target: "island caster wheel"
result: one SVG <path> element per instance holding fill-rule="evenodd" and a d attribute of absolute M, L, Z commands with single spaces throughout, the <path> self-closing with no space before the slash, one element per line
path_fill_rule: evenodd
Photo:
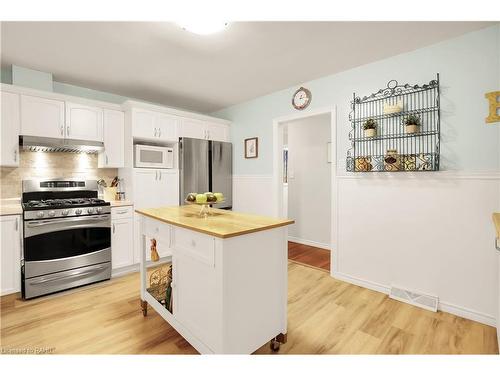
<path fill-rule="evenodd" d="M 148 305 L 146 301 L 141 301 L 141 307 L 143 316 L 146 317 L 147 315 L 147 309 Z"/>
<path fill-rule="evenodd" d="M 270 349 L 274 352 L 278 352 L 280 348 L 280 345 L 281 343 L 275 339 L 272 339 L 270 342 Z"/>

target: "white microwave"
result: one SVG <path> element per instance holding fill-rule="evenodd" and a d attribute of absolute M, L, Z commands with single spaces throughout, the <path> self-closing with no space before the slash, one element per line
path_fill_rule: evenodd
<path fill-rule="evenodd" d="M 174 151 L 172 147 L 155 146 L 136 144 L 134 149 L 135 163 L 135 167 L 140 168 L 156 168 L 169 169 L 174 168 Z"/>

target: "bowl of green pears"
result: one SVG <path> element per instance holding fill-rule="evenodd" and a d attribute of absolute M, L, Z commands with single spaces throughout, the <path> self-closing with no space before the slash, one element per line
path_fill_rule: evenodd
<path fill-rule="evenodd" d="M 191 204 L 208 205 L 220 203 L 224 201 L 224 195 L 219 192 L 214 193 L 210 192 L 206 192 L 204 193 L 190 193 L 186 196 L 185 201 L 186 203 Z"/>

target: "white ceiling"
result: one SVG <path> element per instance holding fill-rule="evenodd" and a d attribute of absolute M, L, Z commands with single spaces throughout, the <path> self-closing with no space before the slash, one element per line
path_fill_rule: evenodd
<path fill-rule="evenodd" d="M 137 22 L 1 22 L 2 67 L 13 64 L 53 73 L 54 80 L 121 95 L 202 112 L 210 112 L 294 85 L 428 45 L 491 25 L 486 22 L 232 22 L 224 32 L 208 36 L 199 36 L 183 30 L 173 23 Z"/>

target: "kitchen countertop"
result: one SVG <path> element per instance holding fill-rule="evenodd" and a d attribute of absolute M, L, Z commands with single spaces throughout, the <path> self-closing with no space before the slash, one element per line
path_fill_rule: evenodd
<path fill-rule="evenodd" d="M 0 216 L 13 215 L 17 215 L 22 214 L 22 207 L 19 198 L 10 198 L 8 199 L 1 199 L 0 202 Z"/>
<path fill-rule="evenodd" d="M 122 200 L 116 200 L 114 201 L 109 201 L 112 208 L 113 207 L 131 206 L 133 206 L 133 202 L 132 201 Z"/>
<path fill-rule="evenodd" d="M 136 212 L 151 218 L 170 224 L 217 237 L 222 238 L 228 238 L 251 233 L 289 225 L 294 223 L 294 220 L 253 215 L 218 209 L 211 209 L 213 214 L 207 218 L 200 218 L 198 214 L 200 210 L 199 206 L 192 205 L 190 206 L 183 206 L 165 207 L 145 209 L 138 209 Z"/>
<path fill-rule="evenodd" d="M 13 198 L 11 199 L 4 199 L 0 200 L 0 216 L 14 215 L 18 215 L 22 214 L 22 207 L 19 198 Z M 110 201 L 111 208 L 112 207 L 133 206 L 133 202 L 125 200 L 123 201 Z"/>
<path fill-rule="evenodd" d="M 500 213 L 493 213 L 493 220 L 496 230 L 496 235 L 500 240 Z"/>

